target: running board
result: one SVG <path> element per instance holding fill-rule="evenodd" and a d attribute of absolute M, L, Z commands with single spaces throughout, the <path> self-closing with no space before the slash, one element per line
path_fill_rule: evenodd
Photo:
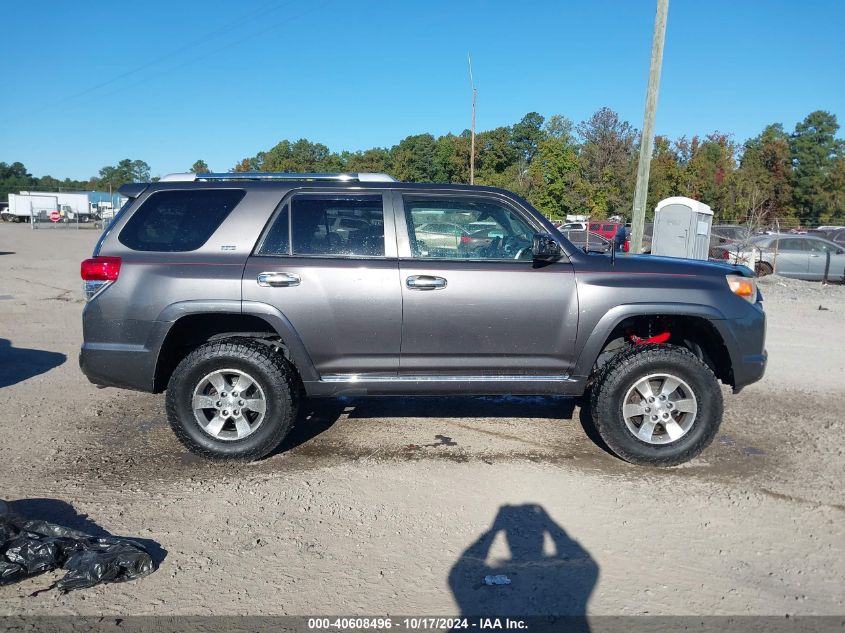
<path fill-rule="evenodd" d="M 453 394 L 476 395 L 500 395 L 511 394 L 534 395 L 580 395 L 583 390 L 583 379 L 572 378 L 567 375 L 409 375 L 396 376 L 353 374 L 326 374 L 318 381 L 306 381 L 304 385 L 308 396 L 368 395 L 446 395 Z"/>

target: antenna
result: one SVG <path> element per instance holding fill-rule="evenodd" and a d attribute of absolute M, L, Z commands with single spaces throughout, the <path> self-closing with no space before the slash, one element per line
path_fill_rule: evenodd
<path fill-rule="evenodd" d="M 477 91 L 475 87 L 472 69 L 471 58 L 470 54 L 468 52 L 468 59 L 469 75 L 472 92 L 472 111 L 471 134 L 470 176 L 470 184 L 474 184 L 475 152 L 475 138 L 476 116 L 476 103 Z"/>

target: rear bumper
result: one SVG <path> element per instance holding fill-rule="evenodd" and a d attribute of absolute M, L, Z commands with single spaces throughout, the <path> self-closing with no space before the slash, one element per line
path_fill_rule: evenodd
<path fill-rule="evenodd" d="M 101 343 L 84 343 L 79 354 L 79 364 L 82 371 L 91 382 L 97 385 L 115 387 L 150 392 L 154 391 L 155 356 L 143 346 Z"/>

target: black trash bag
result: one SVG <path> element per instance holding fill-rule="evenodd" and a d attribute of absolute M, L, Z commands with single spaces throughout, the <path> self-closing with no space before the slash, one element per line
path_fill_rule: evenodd
<path fill-rule="evenodd" d="M 90 587 L 103 582 L 122 582 L 143 577 L 155 571 L 151 555 L 139 544 L 131 540 L 112 537 L 95 537 L 80 531 L 39 520 L 27 520 L 13 514 L 7 503 L 0 500 L 0 585 L 13 583 L 33 575 L 59 568 L 66 570 L 67 574 L 54 585 L 63 591 Z"/>

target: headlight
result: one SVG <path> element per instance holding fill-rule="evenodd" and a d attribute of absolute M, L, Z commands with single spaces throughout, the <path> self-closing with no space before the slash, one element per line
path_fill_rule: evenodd
<path fill-rule="evenodd" d="M 746 277 L 739 275 L 727 275 L 726 279 L 729 287 L 733 293 L 751 303 L 755 302 L 757 295 L 756 279 Z"/>

